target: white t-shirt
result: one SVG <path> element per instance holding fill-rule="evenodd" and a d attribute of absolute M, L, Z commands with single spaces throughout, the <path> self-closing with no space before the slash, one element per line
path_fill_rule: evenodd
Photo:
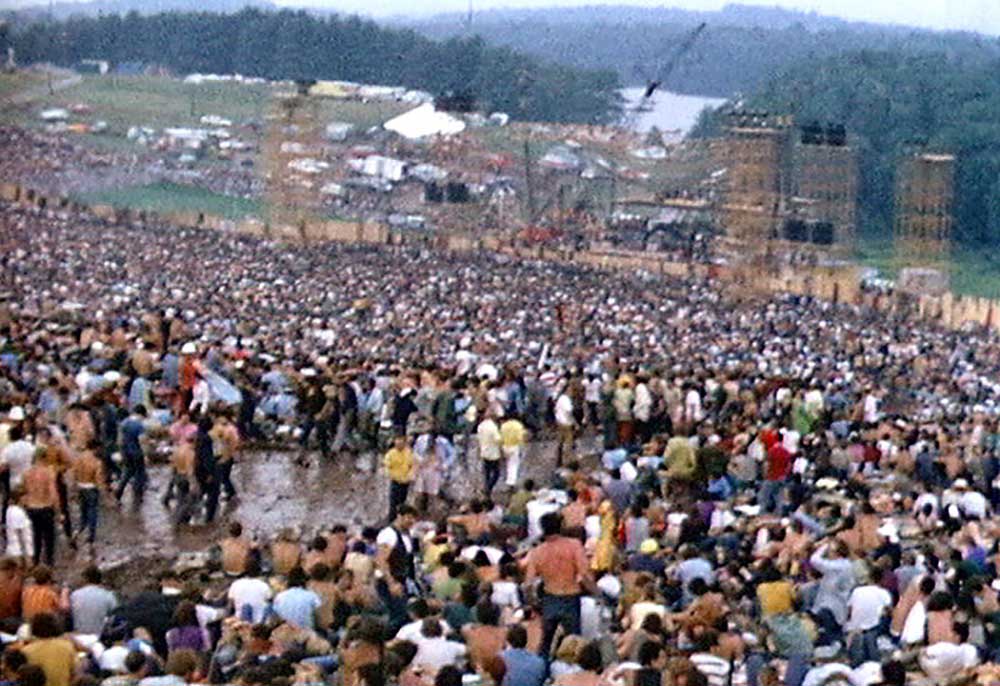
<path fill-rule="evenodd" d="M 649 421 L 652 409 L 652 396 L 646 383 L 641 383 L 636 386 L 633 410 L 636 419 L 640 421 Z"/>
<path fill-rule="evenodd" d="M 685 417 L 689 420 L 700 421 L 702 418 L 702 412 L 701 397 L 697 390 L 690 389 L 685 398 Z"/>
<path fill-rule="evenodd" d="M 561 426 L 574 426 L 575 420 L 573 413 L 573 406 L 572 401 L 568 394 L 563 393 L 558 397 L 554 410 L 556 423 Z"/>
<path fill-rule="evenodd" d="M 987 501 L 983 494 L 977 491 L 968 491 L 961 496 L 959 502 L 959 506 L 962 512 L 966 517 L 970 517 L 974 516 L 985 520 L 987 511 Z"/>
<path fill-rule="evenodd" d="M 913 510 L 914 514 L 918 514 L 922 512 L 923 508 L 929 503 L 932 507 L 932 513 L 936 515 L 939 505 L 937 496 L 932 493 L 923 493 L 917 497 L 914 503 Z"/>
<path fill-rule="evenodd" d="M 877 396 L 870 394 L 864 398 L 864 421 L 870 424 L 877 423 L 880 419 L 880 410 L 879 412 L 880 401 Z"/>
<path fill-rule="evenodd" d="M 442 637 L 428 638 L 422 636 L 415 642 L 418 648 L 411 665 L 426 667 L 435 672 L 448 665 L 457 665 L 466 655 L 467 649 L 464 644 L 446 639 Z"/>
<path fill-rule="evenodd" d="M 502 608 L 507 607 L 515 608 L 520 607 L 521 602 L 517 584 L 511 581 L 505 581 L 502 580 L 493 582 L 492 589 L 491 601 L 498 606 Z"/>
<path fill-rule="evenodd" d="M 252 622 L 256 624 L 262 622 L 269 602 L 272 597 L 272 591 L 269 585 L 261 579 L 249 578 L 239 578 L 231 584 L 228 593 L 228 598 L 232 601 L 236 615 L 240 616 L 243 607 L 250 606 L 252 613 Z"/>
<path fill-rule="evenodd" d="M 480 459 L 494 461 L 501 459 L 501 436 L 499 428 L 493 419 L 487 418 L 480 423 L 477 429 L 478 446 Z"/>
<path fill-rule="evenodd" d="M 498 565 L 504 554 L 502 550 L 498 548 L 490 546 L 474 546 L 466 546 L 461 552 L 460 558 L 472 561 L 481 550 L 487 555 L 491 565 Z"/>
<path fill-rule="evenodd" d="M 10 557 L 19 557 L 31 555 L 33 550 L 33 531 L 31 523 L 25 510 L 20 505 L 10 504 L 7 510 L 5 523 L 7 542 L 6 555 Z"/>
<path fill-rule="evenodd" d="M 376 539 L 377 546 L 386 546 L 390 548 L 395 548 L 398 542 L 398 535 L 395 529 L 391 527 L 385 527 L 379 533 Z M 403 534 L 403 544 L 408 553 L 413 553 L 413 543 L 412 539 L 408 534 Z"/>
<path fill-rule="evenodd" d="M 24 474 L 31 468 L 36 448 L 29 442 L 22 439 L 9 444 L 0 454 L 0 464 L 9 468 L 11 489 L 16 488 L 22 484 Z"/>
<path fill-rule="evenodd" d="M 801 434 L 793 429 L 784 429 L 782 432 L 782 445 L 787 451 L 793 455 L 797 454 L 799 450 L 799 443 L 801 438 Z"/>
<path fill-rule="evenodd" d="M 885 589 L 875 585 L 866 585 L 855 588 L 852 592 L 849 599 L 849 618 L 845 627 L 846 631 L 865 631 L 876 627 L 880 622 L 885 610 L 893 605 L 892 595 Z"/>
<path fill-rule="evenodd" d="M 404 640 L 415 643 L 423 639 L 421 629 L 424 620 L 418 619 L 401 627 L 397 633 L 395 638 L 398 640 Z M 451 629 L 444 620 L 440 620 L 440 625 L 443 632 L 447 633 Z"/>

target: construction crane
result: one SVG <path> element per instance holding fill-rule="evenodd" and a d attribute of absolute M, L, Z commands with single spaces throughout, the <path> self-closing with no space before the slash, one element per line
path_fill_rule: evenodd
<path fill-rule="evenodd" d="M 626 112 L 622 124 L 624 128 L 630 129 L 634 127 L 640 114 L 650 110 L 653 96 L 678 65 L 680 61 L 693 47 L 700 36 L 707 27 L 707 23 L 702 22 L 686 36 L 669 60 L 664 63 L 653 78 L 647 80 L 647 86 L 642 96 L 636 104 Z"/>

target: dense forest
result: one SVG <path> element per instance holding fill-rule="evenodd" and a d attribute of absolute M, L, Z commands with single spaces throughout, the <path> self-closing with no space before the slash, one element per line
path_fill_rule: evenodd
<path fill-rule="evenodd" d="M 464 16 L 452 14 L 421 21 L 411 20 L 405 24 L 433 39 L 475 34 L 485 37 L 489 43 L 580 68 L 615 68 L 624 84 L 641 85 L 655 78 L 676 52 L 677 48 L 699 23 L 706 22 L 707 28 L 665 81 L 665 87 L 680 93 L 721 97 L 752 93 L 767 84 L 770 78 L 792 66 L 862 50 L 892 51 L 907 54 L 943 53 L 951 59 L 967 64 L 985 64 L 1000 57 L 1000 40 L 967 33 L 944 33 L 894 26 L 858 23 L 779 9 L 731 5 L 718 12 L 692 12 L 666 8 L 600 7 L 488 11 L 474 14 L 470 24 Z"/>
<path fill-rule="evenodd" d="M 746 101 L 752 107 L 795 113 L 798 122 L 825 121 L 844 122 L 859 150 L 861 162 L 860 206 L 863 230 L 870 235 L 890 235 L 896 165 L 905 151 L 923 148 L 957 154 L 955 237 L 967 245 L 996 244 L 1000 239 L 1000 62 L 969 62 L 943 55 L 909 55 L 879 51 L 862 51 L 794 66 Z M 694 135 L 711 135 L 718 130 L 716 116 L 704 115 Z"/>
<path fill-rule="evenodd" d="M 37 22 L 15 28 L 13 38 L 19 62 L 49 61 L 70 66 L 85 58 L 101 58 L 114 62 L 137 61 L 166 66 L 178 72 L 239 73 L 273 79 L 340 79 L 421 89 L 437 94 L 461 92 L 473 95 L 482 109 L 507 112 L 516 118 L 547 121 L 604 123 L 616 119 L 619 113 L 618 78 L 614 71 L 579 68 L 541 61 L 504 47 L 489 47 L 482 38 L 457 38 L 436 42 L 409 30 L 387 29 L 357 17 L 317 17 L 301 11 L 264 12 L 258 9 L 247 9 L 234 14 L 172 12 L 143 17 L 136 13 L 95 17 L 74 17 L 62 22 Z"/>

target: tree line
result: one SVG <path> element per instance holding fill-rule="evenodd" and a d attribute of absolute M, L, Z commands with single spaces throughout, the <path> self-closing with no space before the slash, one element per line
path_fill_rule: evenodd
<path fill-rule="evenodd" d="M 317 17 L 302 11 L 271 12 L 248 8 L 235 14 L 168 12 L 144 17 L 136 13 L 95 17 L 73 17 L 61 22 L 36 22 L 15 28 L 12 38 L 20 63 L 48 61 L 68 67 L 87 58 L 105 59 L 115 63 L 136 61 L 165 66 L 179 73 L 236 73 L 270 79 L 336 79 L 422 89 L 437 95 L 462 92 L 473 95 L 482 110 L 506 112 L 519 119 L 565 122 L 608 123 L 620 116 L 619 79 L 612 70 L 582 69 L 531 58 L 506 47 L 491 47 L 480 37 L 433 41 L 410 30 L 391 30 L 354 16 Z"/>

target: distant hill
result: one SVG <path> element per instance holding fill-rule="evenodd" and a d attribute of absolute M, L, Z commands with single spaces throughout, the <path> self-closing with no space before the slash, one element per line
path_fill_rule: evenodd
<path fill-rule="evenodd" d="M 799 25 L 813 31 L 838 29 L 848 27 L 885 27 L 881 25 L 859 22 L 813 13 L 756 5 L 730 4 L 717 11 L 697 11 L 678 8 L 637 6 L 624 4 L 598 4 L 575 7 L 507 8 L 474 10 L 474 22 L 521 21 L 527 20 L 542 21 L 553 24 L 594 23 L 608 24 L 645 22 L 657 24 L 676 23 L 693 25 L 705 21 L 726 25 L 772 29 L 781 29 Z M 415 25 L 435 25 L 467 21 L 467 12 L 449 12 L 418 19 L 402 16 L 394 18 L 392 22 Z"/>
<path fill-rule="evenodd" d="M 69 67 L 86 58 L 101 58 L 116 64 L 135 62 L 166 67 L 177 73 L 235 73 L 272 79 L 340 79 L 421 89 L 438 96 L 466 96 L 484 111 L 503 111 L 518 119 L 563 122 L 607 123 L 620 117 L 619 79 L 612 70 L 585 70 L 552 63 L 488 44 L 479 38 L 435 42 L 411 31 L 386 28 L 358 17 L 318 16 L 301 11 L 268 11 L 250 8 L 234 13 L 204 12 L 170 12 L 151 15 L 107 14 L 97 17 L 76 16 L 60 22 L 26 22 L 14 25 L 9 35 L 20 63 L 48 62 Z"/>
<path fill-rule="evenodd" d="M 772 77 L 797 64 L 859 50 L 884 50 L 912 54 L 939 54 L 969 62 L 984 63 L 1000 57 L 1000 44 L 996 39 L 969 33 L 944 33 L 892 25 L 852 22 L 811 13 L 733 4 L 717 12 L 697 12 L 674 9 L 625 6 L 596 6 L 526 10 L 490 10 L 473 13 L 471 26 L 463 13 L 447 13 L 423 20 L 395 19 L 395 25 L 409 27 L 434 40 L 476 34 L 491 44 L 505 46 L 552 61 L 578 67 L 615 69 L 625 84 L 640 85 L 660 76 L 664 64 L 675 54 L 677 47 L 698 24 L 704 22 L 709 26 L 664 82 L 668 88 L 684 93 L 722 97 L 753 93 Z"/>

